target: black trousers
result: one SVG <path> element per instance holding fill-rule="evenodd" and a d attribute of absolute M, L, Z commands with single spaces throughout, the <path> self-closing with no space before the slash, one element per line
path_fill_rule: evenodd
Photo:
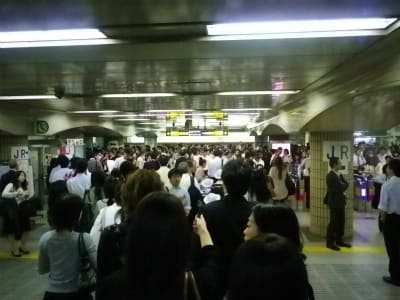
<path fill-rule="evenodd" d="M 345 219 L 345 207 L 330 207 L 330 221 L 327 228 L 327 232 L 326 239 L 327 245 L 332 245 L 336 243 L 340 243 L 343 242 L 344 231 Z"/>
<path fill-rule="evenodd" d="M 310 208 L 310 176 L 304 176 L 304 188 L 306 204 L 306 208 Z"/>
<path fill-rule="evenodd" d="M 93 300 L 93 298 L 90 294 L 86 293 L 74 292 L 76 293 L 58 293 L 48 292 L 46 291 L 44 296 L 43 299 L 44 300 Z"/>
<path fill-rule="evenodd" d="M 383 225 L 383 233 L 386 249 L 389 259 L 389 272 L 391 277 L 394 282 L 400 283 L 400 215 L 394 214 L 388 214 Z"/>

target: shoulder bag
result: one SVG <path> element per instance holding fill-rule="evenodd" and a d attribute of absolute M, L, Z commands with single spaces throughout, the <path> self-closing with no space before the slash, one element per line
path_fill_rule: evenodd
<path fill-rule="evenodd" d="M 96 286 L 96 269 L 91 262 L 85 245 L 83 233 L 79 233 L 78 242 L 78 251 L 80 259 L 79 276 L 79 288 L 81 293 L 90 293 L 94 291 Z"/>
<path fill-rule="evenodd" d="M 184 291 L 184 300 L 189 300 L 189 291 L 188 293 L 189 287 L 189 283 L 191 286 L 193 295 L 195 300 L 201 300 L 201 298 L 196 281 L 194 275 L 192 271 L 188 271 L 186 272 L 185 272 Z"/>

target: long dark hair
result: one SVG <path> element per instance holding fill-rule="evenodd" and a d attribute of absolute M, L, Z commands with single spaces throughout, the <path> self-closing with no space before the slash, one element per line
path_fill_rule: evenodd
<path fill-rule="evenodd" d="M 300 251 L 302 248 L 302 244 L 300 230 L 300 226 L 296 215 L 292 209 L 288 207 L 271 205 L 269 204 L 259 204 L 253 207 L 253 214 L 254 220 L 260 232 L 265 234 L 268 233 L 275 233 L 285 237 L 294 243 Z"/>
<path fill-rule="evenodd" d="M 18 189 L 20 186 L 23 190 L 27 190 L 27 186 L 28 184 L 26 174 L 24 171 L 20 170 L 18 171 L 17 171 L 13 180 L 13 185 L 14 189 Z M 25 181 L 21 183 L 20 183 L 18 179 L 21 174 L 24 174 L 25 178 Z"/>
<path fill-rule="evenodd" d="M 285 166 L 283 162 L 283 159 L 282 158 L 278 156 L 274 161 L 273 165 L 278 169 L 278 178 L 281 179 L 282 179 L 283 173 L 283 169 L 284 171 Z"/>
<path fill-rule="evenodd" d="M 188 261 L 190 242 L 190 231 L 184 209 L 179 200 L 174 196 L 166 192 L 153 192 L 142 199 L 135 209 L 127 241 L 127 271 L 129 275 L 131 290 L 135 299 L 182 299 L 183 291 L 184 276 Z"/>
<path fill-rule="evenodd" d="M 270 191 L 268 190 L 267 183 L 267 177 L 266 170 L 263 168 L 258 168 L 260 169 L 256 169 L 252 172 L 250 184 L 248 192 L 252 199 L 254 199 L 255 198 L 257 202 L 264 203 L 268 202 L 272 197 Z"/>

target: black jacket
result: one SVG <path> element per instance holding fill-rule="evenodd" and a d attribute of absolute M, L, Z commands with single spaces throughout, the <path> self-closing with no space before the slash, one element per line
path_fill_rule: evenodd
<path fill-rule="evenodd" d="M 244 236 L 243 232 L 246 227 L 254 203 L 249 202 L 243 197 L 237 197 L 229 195 L 223 198 L 222 200 L 213 202 L 201 208 L 200 211 L 205 217 L 210 234 L 219 252 L 220 262 L 220 276 L 219 289 L 217 292 L 219 298 L 222 299 L 226 291 L 232 258 L 236 251 L 243 241 Z"/>
<path fill-rule="evenodd" d="M 217 260 L 217 253 L 214 246 L 207 246 L 202 248 L 200 252 L 199 263 L 197 266 L 193 266 L 192 270 L 201 296 L 202 300 L 209 300 L 214 298 L 217 282 L 218 267 Z M 132 288 L 132 284 L 129 280 L 129 272 L 124 266 L 122 269 L 112 274 L 98 284 L 96 296 L 96 300 L 129 300 L 133 299 L 142 300 L 147 300 L 138 297 L 139 293 Z M 183 281 L 172 293 L 184 296 L 183 295 Z M 191 288 L 190 283 L 188 286 L 188 300 L 195 300 Z M 171 299 L 166 291 L 160 299 L 167 300 L 183 300 L 183 296 L 182 299 Z M 159 288 L 155 286 L 154 289 Z"/>
<path fill-rule="evenodd" d="M 16 174 L 17 171 L 12 169 L 6 173 L 1 176 L 0 183 L 0 196 L 7 184 L 12 183 L 15 178 Z"/>
<path fill-rule="evenodd" d="M 348 187 L 348 183 L 341 174 L 339 177 L 335 172 L 331 170 L 327 175 L 326 178 L 327 187 L 326 204 L 330 207 L 338 208 L 345 207 L 346 203 L 346 195 L 345 197 L 344 192 Z"/>

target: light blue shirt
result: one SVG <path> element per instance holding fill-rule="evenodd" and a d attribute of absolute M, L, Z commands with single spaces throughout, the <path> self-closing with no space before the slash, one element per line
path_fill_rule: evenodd
<path fill-rule="evenodd" d="M 380 202 L 378 208 L 383 211 L 389 214 L 396 214 L 400 215 L 400 177 L 393 176 L 389 179 L 382 185 L 380 197 Z"/>
<path fill-rule="evenodd" d="M 41 274 L 49 273 L 48 284 L 47 291 L 57 293 L 68 293 L 78 291 L 79 287 L 79 277 L 80 259 L 78 247 L 78 242 L 79 232 L 57 232 L 53 230 L 43 234 L 39 241 L 39 248 L 38 271 Z M 96 266 L 97 256 L 96 247 L 89 234 L 84 233 L 84 242 L 92 265 Z"/>

